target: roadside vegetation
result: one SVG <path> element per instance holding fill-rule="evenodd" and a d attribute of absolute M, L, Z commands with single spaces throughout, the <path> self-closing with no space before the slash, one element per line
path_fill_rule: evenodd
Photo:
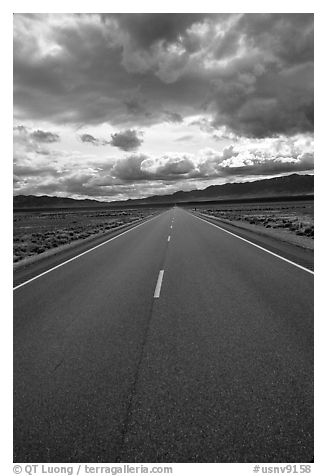
<path fill-rule="evenodd" d="M 120 226 L 129 224 L 154 214 L 158 210 L 152 209 L 125 209 L 123 210 L 107 210 L 87 211 L 83 210 L 61 211 L 24 212 L 14 213 L 13 234 L 13 259 L 14 263 L 18 262 L 28 257 L 41 254 L 52 249 L 94 236 L 108 233 Z"/>
<path fill-rule="evenodd" d="M 268 231 L 281 232 L 281 236 L 292 235 L 313 239 L 314 237 L 314 206 L 313 201 L 304 201 L 302 202 L 285 202 L 261 204 L 247 203 L 248 204 L 222 205 L 216 205 L 208 207 L 201 206 L 194 209 L 194 210 L 240 226 L 252 225 L 252 229 L 264 229 Z"/>

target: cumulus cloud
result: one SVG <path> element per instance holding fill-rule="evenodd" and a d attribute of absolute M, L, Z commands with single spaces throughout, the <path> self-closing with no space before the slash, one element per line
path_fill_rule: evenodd
<path fill-rule="evenodd" d="M 136 155 L 133 155 L 117 160 L 111 171 L 111 175 L 117 179 L 129 182 L 150 181 L 174 181 L 188 177 L 190 172 L 194 170 L 195 166 L 191 158 L 185 155 L 172 154 L 159 157 L 150 157 L 144 154 L 140 154 Z"/>
<path fill-rule="evenodd" d="M 231 177 L 265 175 L 271 175 L 290 172 L 313 171 L 313 150 L 310 138 L 304 140 L 297 135 L 290 139 L 285 137 L 271 140 L 269 142 L 258 140 L 239 147 L 231 145 L 226 147 L 220 152 L 213 149 L 203 149 L 197 157 L 191 154 L 167 154 L 160 157 L 150 157 L 144 154 L 132 155 L 117 161 L 111 170 L 111 175 L 117 179 L 128 182 L 159 181 L 179 181 L 185 179 L 209 179 Z"/>
<path fill-rule="evenodd" d="M 60 138 L 59 134 L 47 131 L 40 130 L 40 129 L 32 131 L 28 128 L 23 125 L 19 125 L 14 127 L 14 135 L 19 136 L 24 140 L 28 140 L 39 143 L 39 142 L 44 143 L 52 143 L 59 142 Z"/>
<path fill-rule="evenodd" d="M 116 162 L 111 171 L 111 175 L 116 178 L 129 182 L 136 182 L 140 181 L 147 180 L 149 177 L 146 172 L 142 170 L 142 165 L 143 161 L 147 159 L 147 156 L 143 154 L 133 155 L 120 159 Z"/>
<path fill-rule="evenodd" d="M 14 129 L 14 133 L 16 132 L 20 134 L 27 134 L 28 132 L 26 127 L 22 125 L 17 125 L 19 126 L 14 126 L 13 131 Z"/>
<path fill-rule="evenodd" d="M 80 138 L 81 142 L 86 143 L 90 143 L 95 146 L 106 145 L 110 144 L 111 142 L 104 139 L 101 139 L 97 138 L 90 134 L 85 133 L 85 134 L 80 135 Z"/>
<path fill-rule="evenodd" d="M 48 156 L 51 155 L 51 150 L 48 148 L 43 146 L 44 143 L 49 145 L 60 141 L 59 135 L 55 133 L 38 130 L 34 131 L 27 127 L 23 125 L 19 125 L 14 127 L 14 151 L 15 153 L 19 152 L 28 154 L 31 153 Z"/>
<path fill-rule="evenodd" d="M 38 142 L 49 143 L 51 143 L 58 142 L 60 139 L 59 135 L 51 132 L 39 130 L 38 130 L 31 132 L 31 138 Z"/>
<path fill-rule="evenodd" d="M 309 137 L 304 141 L 299 135 L 291 138 L 284 137 L 262 141 L 259 140 L 247 143 L 240 146 L 229 146 L 224 148 L 223 151 L 218 153 L 214 150 L 210 149 L 204 150 L 200 159 L 197 170 L 197 175 L 202 178 L 225 177 L 233 177 L 265 175 L 272 175 L 295 172 L 313 171 L 313 144 Z"/>
<path fill-rule="evenodd" d="M 164 156 L 159 158 L 149 159 L 142 162 L 142 170 L 146 172 L 152 179 L 161 180 L 167 180 L 167 181 L 179 179 L 186 177 L 195 169 L 195 165 L 190 157 L 185 155 L 179 156 L 177 154 L 172 156 Z"/>
<path fill-rule="evenodd" d="M 73 161 L 63 166 L 58 163 L 50 164 L 43 157 L 36 164 L 34 160 L 17 158 L 14 168 L 15 193 L 45 193 L 66 196 L 92 197 L 100 199 L 113 197 L 117 199 L 136 198 L 154 193 L 170 193 L 182 189 L 196 188 L 202 183 L 209 180 L 233 180 L 246 177 L 269 176 L 298 172 L 313 172 L 313 140 L 311 136 L 296 135 L 290 138 L 285 136 L 277 138 L 249 140 L 243 143 L 227 146 L 221 151 L 210 148 L 204 149 L 197 154 L 170 153 L 159 156 L 144 154 L 132 154 L 119 159 L 84 159 L 77 168 Z"/>
<path fill-rule="evenodd" d="M 137 149 L 143 143 L 142 133 L 135 130 L 129 129 L 131 130 L 126 130 L 112 134 L 110 143 L 111 145 L 120 149 L 124 151 L 131 151 Z"/>
<path fill-rule="evenodd" d="M 90 143 L 94 145 L 99 145 L 99 139 L 98 139 L 93 136 L 89 134 L 83 134 L 80 136 L 80 140 L 85 143 Z"/>

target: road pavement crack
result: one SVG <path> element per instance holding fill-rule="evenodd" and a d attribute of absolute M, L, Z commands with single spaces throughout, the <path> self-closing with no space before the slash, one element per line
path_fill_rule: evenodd
<path fill-rule="evenodd" d="M 122 426 L 122 430 L 119 448 L 117 452 L 117 456 L 115 460 L 116 463 L 122 463 L 121 456 L 122 450 L 124 446 L 125 440 L 127 434 L 132 411 L 132 408 L 134 397 L 136 394 L 136 390 L 141 368 L 141 366 L 144 356 L 147 340 L 148 342 L 148 337 L 154 310 L 154 307 L 156 304 L 157 299 L 153 297 L 152 300 L 148 318 L 146 322 L 146 326 L 141 346 L 140 356 L 137 363 L 136 370 L 133 382 L 131 386 L 130 395 L 127 405 L 125 418 Z M 166 243 L 166 248 L 162 262 L 158 270 L 164 270 L 167 259 L 167 255 L 169 250 L 168 243 Z M 156 277 L 155 280 L 156 283 Z"/>

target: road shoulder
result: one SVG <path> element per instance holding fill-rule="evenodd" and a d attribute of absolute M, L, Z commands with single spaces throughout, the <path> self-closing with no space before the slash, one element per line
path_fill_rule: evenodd
<path fill-rule="evenodd" d="M 256 245 L 264 248 L 268 251 L 276 254 L 280 256 L 312 271 L 314 270 L 314 251 L 315 250 L 282 240 L 278 235 L 271 236 L 258 232 L 258 230 L 252 230 L 231 224 L 214 217 L 209 216 L 198 212 L 187 210 L 187 212 L 199 218 L 238 236 L 251 242 Z"/>

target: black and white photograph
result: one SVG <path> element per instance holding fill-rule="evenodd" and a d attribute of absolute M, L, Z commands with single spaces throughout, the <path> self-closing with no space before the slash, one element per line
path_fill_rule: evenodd
<path fill-rule="evenodd" d="M 148 12 L 27 13 L 12 11 L 13 53 L 13 451 L 13 469 L 16 474 L 80 474 L 179 473 L 177 463 L 248 463 L 246 473 L 313 473 L 315 460 L 314 432 L 314 12 L 249 12 L 244 2 L 242 13 Z M 211 474 L 233 474 L 217 467 Z"/>

